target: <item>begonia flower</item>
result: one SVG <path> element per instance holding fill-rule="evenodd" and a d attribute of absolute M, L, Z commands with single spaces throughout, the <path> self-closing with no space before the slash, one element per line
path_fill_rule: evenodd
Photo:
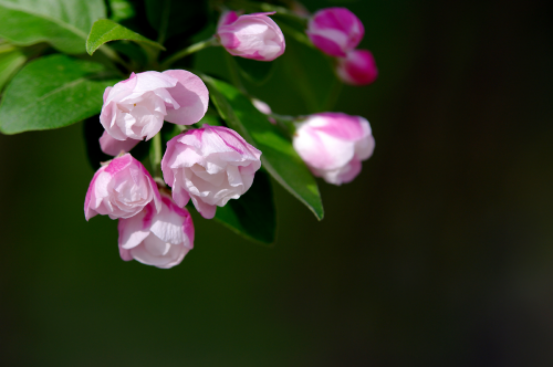
<path fill-rule="evenodd" d="M 364 118 L 357 116 L 352 116 L 341 113 L 322 113 L 309 116 L 306 120 L 298 125 L 293 140 L 293 146 L 315 176 L 321 177 L 330 184 L 340 185 L 351 181 L 361 172 L 361 161 L 368 159 L 373 153 L 375 143 L 369 122 Z"/>
<path fill-rule="evenodd" d="M 86 195 L 84 208 L 86 221 L 98 214 L 107 215 L 112 219 L 123 218 L 128 218 L 136 215 L 147 205 L 153 201 L 158 212 L 161 208 L 161 198 L 156 183 L 148 172 L 140 162 L 127 153 L 120 157 L 115 158 L 105 165 L 100 168 L 95 174 L 90 184 Z"/>
<path fill-rule="evenodd" d="M 346 58 L 339 58 L 336 68 L 336 72 L 341 81 L 347 84 L 354 85 L 366 85 L 374 82 L 378 75 L 378 71 L 375 60 L 371 52 L 367 50 L 355 50 L 348 52 Z"/>
<path fill-rule="evenodd" d="M 138 215 L 125 219 L 120 219 L 118 225 L 119 236 L 118 243 L 121 258 L 126 261 L 136 260 L 144 264 L 166 269 L 178 265 L 193 247 L 194 243 L 194 226 L 189 212 L 185 209 L 178 207 L 169 196 L 161 191 L 161 210 L 158 214 L 154 205 L 151 201 Z"/>
<path fill-rule="evenodd" d="M 123 141 L 117 140 L 110 135 L 105 131 L 99 140 L 100 146 L 102 151 L 108 155 L 115 156 L 119 155 L 122 152 L 128 152 L 137 145 L 141 141 L 135 139 L 129 138 Z"/>
<path fill-rule="evenodd" d="M 213 218 L 217 207 L 225 206 L 230 199 L 237 199 L 247 191 L 252 185 L 255 173 L 261 166 L 260 157 L 262 152 L 250 145 L 237 132 L 225 127 L 204 125 L 201 129 L 189 130 L 167 142 L 167 150 L 161 162 L 165 182 L 172 188 L 173 199 L 182 208 L 191 199 L 199 213 L 205 218 Z"/>
<path fill-rule="evenodd" d="M 217 30 L 217 36 L 222 46 L 232 55 L 260 61 L 271 61 L 282 55 L 285 50 L 285 39 L 279 27 L 268 15 L 276 14 L 274 12 L 262 13 L 256 13 L 238 16 L 236 12 L 228 11 L 223 14 L 220 19 Z"/>
<path fill-rule="evenodd" d="M 132 73 L 128 79 L 106 88 L 104 95 L 104 102 L 100 116 L 100 121 L 107 133 L 115 139 L 123 141 L 129 138 L 138 140 L 149 139 L 158 133 L 162 126 L 164 121 L 181 125 L 191 125 L 201 120 L 207 110 L 209 97 L 207 88 L 199 77 L 185 70 L 167 70 L 162 73 L 151 71 L 136 74 Z"/>
<path fill-rule="evenodd" d="M 328 55 L 338 57 L 345 57 L 347 52 L 353 50 L 359 43 L 364 35 L 364 28 L 362 22 L 352 12 L 345 8 L 337 7 L 319 9 L 309 21 L 308 25 L 307 34 L 315 46 Z"/>

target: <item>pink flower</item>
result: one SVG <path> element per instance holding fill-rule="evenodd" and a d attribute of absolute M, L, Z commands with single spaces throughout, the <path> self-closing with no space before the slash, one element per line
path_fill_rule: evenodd
<path fill-rule="evenodd" d="M 357 116 L 351 116 L 341 113 L 320 113 L 308 117 L 306 121 L 299 124 L 293 139 L 293 146 L 311 170 L 315 176 L 324 178 L 328 183 L 338 185 L 352 181 L 361 172 L 361 161 L 369 158 L 373 152 L 375 143 L 369 122 L 364 118 Z"/>
<path fill-rule="evenodd" d="M 213 218 L 216 211 L 216 206 L 225 206 L 229 199 L 237 199 L 251 187 L 255 173 L 261 166 L 260 158 L 261 152 L 249 144 L 238 134 L 234 131 L 224 127 L 204 125 L 201 129 L 190 130 L 170 140 L 167 145 L 167 150 L 162 160 L 162 168 L 165 181 L 172 187 L 173 198 L 180 207 L 184 207 L 190 198 L 198 211 L 205 218 Z"/>
<path fill-rule="evenodd" d="M 378 75 L 378 70 L 376 66 L 375 60 L 371 52 L 367 50 L 355 50 L 348 52 L 346 58 L 339 58 L 336 70 L 338 77 L 345 83 L 353 85 L 364 85 L 372 83 L 375 81 Z"/>
<path fill-rule="evenodd" d="M 208 89 L 198 76 L 184 70 L 168 70 L 162 73 L 151 71 L 136 74 L 132 73 L 129 79 L 118 83 L 112 87 L 107 87 L 104 93 L 104 103 L 100 117 L 100 121 L 109 135 L 118 140 L 123 141 L 129 138 L 139 140 L 152 138 L 161 129 L 164 120 L 181 125 L 190 125 L 196 123 L 204 116 L 208 106 Z"/>
<path fill-rule="evenodd" d="M 352 12 L 345 8 L 335 7 L 318 10 L 310 20 L 308 25 L 307 34 L 315 46 L 330 56 L 341 57 L 345 57 L 347 52 L 354 49 L 359 43 L 364 35 L 364 28 L 362 23 Z"/>
<path fill-rule="evenodd" d="M 116 156 L 123 152 L 128 152 L 137 145 L 141 141 L 135 139 L 129 138 L 123 141 L 117 140 L 112 137 L 105 131 L 99 140 L 102 151 L 107 154 L 112 156 Z"/>
<path fill-rule="evenodd" d="M 160 210 L 161 200 L 156 184 L 148 172 L 140 162 L 135 159 L 129 153 L 119 157 L 115 158 L 106 165 L 101 167 L 95 174 L 91 182 L 86 195 L 84 208 L 86 221 L 98 214 L 107 215 L 112 219 L 123 218 L 128 218 L 136 215 L 147 205 L 153 200 L 158 211 Z"/>
<path fill-rule="evenodd" d="M 278 25 L 270 18 L 266 15 L 271 15 L 275 12 L 263 13 L 256 13 L 238 16 L 236 12 L 227 12 L 222 15 L 217 28 L 217 35 L 223 47 L 232 55 L 260 61 L 272 61 L 284 53 L 285 49 L 285 39 Z"/>
<path fill-rule="evenodd" d="M 145 264 L 167 269 L 179 264 L 187 253 L 193 248 L 194 238 L 194 228 L 191 216 L 187 210 L 177 207 L 169 196 L 162 192 L 161 199 L 161 210 L 158 214 L 154 206 L 151 202 L 139 213 L 133 217 L 125 219 L 120 219 L 118 224 L 119 236 L 118 244 L 121 258 L 126 261 L 134 259 Z"/>

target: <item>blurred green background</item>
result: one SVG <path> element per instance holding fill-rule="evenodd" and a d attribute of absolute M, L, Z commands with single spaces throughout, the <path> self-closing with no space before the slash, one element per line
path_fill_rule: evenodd
<path fill-rule="evenodd" d="M 399 0 L 365 1 L 304 1 L 309 10 L 338 5 L 348 7 L 360 17 L 367 30 L 361 46 L 373 51 L 381 74 L 375 84 L 363 88 L 345 87 L 334 110 L 365 116 L 371 122 L 377 143 L 374 156 L 364 163 L 361 175 L 352 184 L 336 187 L 320 182 L 327 217 L 321 222 L 275 183 L 278 218 L 278 241 L 272 249 L 249 243 L 218 224 L 195 217 L 196 247 L 175 269 L 161 270 L 134 262 L 122 262 L 118 255 L 116 222 L 100 215 L 87 223 L 83 214 L 84 196 L 93 172 L 86 159 L 82 124 L 52 131 L 0 137 L 0 364 L 5 365 L 523 365 L 553 365 L 553 3 L 537 0 L 444 2 Z M 288 40 L 288 52 L 277 61 L 276 72 L 266 85 L 246 87 L 280 114 L 303 114 L 320 110 L 333 79 L 325 58 Z M 195 68 L 226 76 L 222 49 L 207 49 L 195 58 Z M 309 86 L 314 96 L 302 96 L 302 86 Z"/>

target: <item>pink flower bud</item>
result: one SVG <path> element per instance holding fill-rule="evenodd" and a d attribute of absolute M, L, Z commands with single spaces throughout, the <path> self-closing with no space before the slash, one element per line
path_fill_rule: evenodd
<path fill-rule="evenodd" d="M 222 15 L 217 28 L 217 35 L 223 47 L 232 55 L 260 61 L 272 61 L 284 53 L 285 49 L 285 39 L 279 27 L 268 15 L 274 14 L 274 12 L 264 13 L 256 13 L 238 16 L 235 12 L 227 12 Z"/>
<path fill-rule="evenodd" d="M 115 156 L 119 155 L 122 152 L 128 152 L 137 145 L 141 141 L 135 139 L 129 138 L 123 141 L 117 140 L 112 137 L 105 131 L 99 140 L 102 151 L 108 155 Z"/>
<path fill-rule="evenodd" d="M 352 181 L 361 171 L 361 161 L 369 158 L 373 152 L 375 143 L 369 122 L 364 118 L 357 116 L 351 116 L 341 113 L 322 113 L 309 116 L 305 122 L 299 124 L 293 139 L 293 146 L 311 170 L 315 176 L 324 178 L 328 183 L 339 185 Z"/>
<path fill-rule="evenodd" d="M 104 93 L 104 103 L 100 117 L 100 121 L 106 130 L 114 139 L 123 141 L 129 138 L 138 140 L 149 139 L 158 133 L 162 126 L 164 120 L 181 125 L 190 125 L 196 123 L 204 116 L 208 106 L 208 89 L 198 76 L 184 70 L 168 70 L 162 73 L 151 71 L 136 74 L 132 73 L 129 79 L 118 83 L 112 87 L 107 87 Z"/>
<path fill-rule="evenodd" d="M 345 8 L 335 7 L 318 10 L 310 20 L 308 25 L 307 34 L 315 46 L 328 55 L 338 57 L 345 57 L 347 52 L 354 49 L 359 43 L 364 35 L 364 28 L 362 23 L 352 12 Z"/>
<path fill-rule="evenodd" d="M 128 218 L 136 215 L 147 205 L 153 200 L 158 211 L 160 210 L 161 200 L 157 185 L 143 165 L 129 154 L 126 154 L 120 157 L 115 158 L 106 165 L 101 167 L 95 174 L 91 182 L 86 195 L 84 208 L 86 221 L 98 214 L 107 215 L 112 219 L 123 218 Z"/>
<path fill-rule="evenodd" d="M 374 82 L 378 75 L 378 70 L 376 66 L 375 60 L 371 52 L 367 50 L 355 50 L 348 52 L 346 58 L 339 58 L 336 70 L 338 77 L 345 83 L 353 85 L 366 85 Z"/>
<path fill-rule="evenodd" d="M 120 219 L 118 224 L 119 236 L 118 244 L 121 258 L 126 261 L 134 259 L 145 264 L 167 269 L 179 264 L 187 253 L 193 248 L 194 238 L 194 226 L 188 210 L 177 207 L 167 194 L 161 193 L 161 210 L 158 214 L 154 206 L 151 202 L 138 214 L 130 218 Z"/>
<path fill-rule="evenodd" d="M 229 199 L 237 199 L 251 187 L 255 173 L 261 166 L 260 158 L 261 152 L 246 142 L 239 134 L 232 130 L 224 127 L 204 125 L 201 129 L 190 130 L 170 140 L 167 145 L 167 150 L 162 160 L 162 168 L 165 181 L 172 187 L 173 198 L 180 207 L 184 207 L 190 197 L 198 211 L 205 218 L 213 218 L 216 211 L 216 206 L 225 206 Z"/>

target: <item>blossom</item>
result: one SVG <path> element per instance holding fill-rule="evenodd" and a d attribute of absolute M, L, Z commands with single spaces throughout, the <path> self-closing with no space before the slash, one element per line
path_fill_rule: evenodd
<path fill-rule="evenodd" d="M 346 58 L 339 58 L 336 70 L 338 77 L 345 83 L 353 85 L 364 85 L 372 83 L 375 81 L 378 75 L 378 71 L 375 60 L 371 52 L 367 50 L 355 50 L 348 52 Z"/>
<path fill-rule="evenodd" d="M 128 218 L 136 215 L 147 205 L 153 201 L 157 210 L 160 211 L 161 200 L 157 185 L 142 164 L 127 153 L 120 157 L 115 158 L 105 165 L 100 168 L 95 174 L 90 184 L 86 195 L 84 208 L 86 221 L 98 214 L 107 215 L 112 219 L 123 218 Z"/>
<path fill-rule="evenodd" d="M 338 57 L 345 57 L 347 52 L 353 50 L 359 43 L 364 35 L 364 28 L 362 23 L 352 12 L 345 8 L 337 7 L 319 9 L 309 21 L 308 25 L 307 34 L 315 46 L 328 55 Z"/>
<path fill-rule="evenodd" d="M 136 74 L 132 73 L 128 79 L 106 88 L 104 95 L 104 102 L 99 120 L 108 134 L 117 140 L 123 141 L 129 138 L 138 140 L 149 139 L 158 133 L 162 126 L 164 120 L 181 125 L 190 125 L 196 123 L 204 116 L 208 106 L 208 89 L 199 77 L 185 70 L 167 70 L 162 73 L 151 71 Z"/>
<path fill-rule="evenodd" d="M 112 156 L 116 156 L 122 152 L 128 152 L 137 145 L 141 141 L 135 139 L 129 138 L 123 141 L 117 140 L 115 139 L 105 131 L 99 140 L 102 151 L 107 154 Z"/>
<path fill-rule="evenodd" d="M 375 143 L 369 122 L 364 118 L 357 116 L 351 116 L 341 113 L 321 113 L 309 116 L 305 121 L 299 124 L 293 139 L 293 145 L 295 149 L 311 170 L 315 176 L 324 178 L 324 180 L 332 184 L 338 185 L 352 181 L 361 172 L 361 161 L 369 158 L 373 152 Z"/>
<path fill-rule="evenodd" d="M 260 61 L 272 61 L 284 53 L 285 49 L 285 39 L 279 27 L 268 15 L 276 14 L 274 12 L 262 13 L 256 13 L 238 16 L 236 12 L 230 11 L 222 15 L 217 28 L 217 35 L 222 46 L 232 55 Z"/>
<path fill-rule="evenodd" d="M 213 218 L 216 211 L 216 206 L 225 206 L 229 199 L 237 199 L 251 187 L 255 173 L 261 166 L 260 158 L 261 152 L 246 142 L 239 134 L 232 130 L 224 127 L 204 125 L 201 129 L 190 130 L 170 140 L 167 145 L 167 150 L 162 160 L 162 168 L 165 181 L 172 189 L 173 198 L 180 207 L 184 207 L 190 198 L 196 208 L 204 218 Z"/>
<path fill-rule="evenodd" d="M 118 243 L 121 258 L 126 261 L 134 259 L 144 264 L 151 265 L 161 268 L 170 268 L 179 264 L 187 253 L 193 248 L 194 238 L 194 228 L 191 216 L 187 210 L 176 206 L 169 196 L 161 191 L 161 210 L 158 214 L 154 205 L 151 201 L 141 212 L 134 216 L 126 219 L 120 219 L 118 225 L 119 236 Z"/>

